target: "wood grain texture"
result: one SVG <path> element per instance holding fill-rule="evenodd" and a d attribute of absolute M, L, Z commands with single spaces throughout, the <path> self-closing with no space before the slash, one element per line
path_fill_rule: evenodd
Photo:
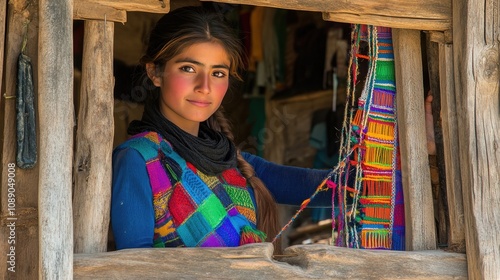
<path fill-rule="evenodd" d="M 231 248 L 192 248 L 130 249 L 106 253 L 92 254 L 75 254 L 75 279 L 240 279 L 398 279 L 466 279 L 467 275 L 465 254 L 447 253 L 440 251 L 406 252 L 396 251 L 351 249 L 324 245 L 301 245 L 287 248 L 278 261 L 272 258 L 272 243 L 260 243 Z"/>
<path fill-rule="evenodd" d="M 453 47 L 455 82 L 455 96 L 457 103 L 460 161 L 465 222 L 465 230 L 468 266 L 468 274 L 470 279 L 500 279 L 500 151 L 499 147 L 500 137 L 500 104 L 499 99 L 500 77 L 499 69 L 500 61 L 500 27 L 498 23 L 500 19 L 500 9 L 498 1 L 481 0 L 461 1 L 453 1 Z"/>
<path fill-rule="evenodd" d="M 448 44 L 439 44 L 439 67 L 441 102 L 441 119 L 443 131 L 443 144 L 446 168 L 446 178 L 447 200 L 448 204 L 450 225 L 448 229 L 448 244 L 450 248 L 465 251 L 465 240 L 464 215 L 460 166 L 461 162 L 459 156 L 460 152 L 458 135 L 459 131 L 457 120 L 457 111 L 454 88 L 453 61 L 453 52 L 452 45 Z"/>
<path fill-rule="evenodd" d="M 73 0 L 39 0 L 39 39 L 38 76 L 43 78 L 39 79 L 39 92 L 40 140 L 39 166 L 40 166 L 38 203 L 39 207 L 39 272 L 38 279 L 72 279 L 73 273 L 73 233 L 71 196 L 72 178 L 73 140 L 74 111 L 73 106 L 73 42 L 72 38 L 73 14 Z"/>
<path fill-rule="evenodd" d="M 30 22 L 27 31 L 28 43 L 25 50 L 25 54 L 32 58 L 33 69 L 37 69 L 38 41 L 38 6 L 34 4 L 27 7 L 20 5 L 19 1 L 9 1 L 9 6 L 4 0 L 2 5 L 0 19 L 5 32 L 0 40 L 4 40 L 4 47 L 0 48 L 4 62 L 0 64 L 3 69 L 3 80 L 0 112 L 1 130 L 0 134 L 2 138 L 1 147 L 2 166 L 5 167 L 1 171 L 1 203 L 0 241 L 0 252 L 10 252 L 10 245 L 15 245 L 16 261 L 15 274 L 7 271 L 8 265 L 1 265 L 0 279 L 9 279 L 15 276 L 19 279 L 36 279 L 38 274 L 38 226 L 37 221 L 38 183 L 39 164 L 30 169 L 15 168 L 15 208 L 14 215 L 16 226 L 15 230 L 16 238 L 16 244 L 7 244 L 10 231 L 7 225 L 7 218 L 12 217 L 8 209 L 8 171 L 7 166 L 11 163 L 16 163 L 16 99 L 5 99 L 3 95 L 12 96 L 16 95 L 17 62 L 25 32 L 25 23 L 29 18 Z M 0 263 L 7 264 L 7 258 L 6 254 L 0 254 Z M 35 71 L 34 76 L 34 85 L 36 95 L 37 89 L 37 76 Z M 35 104 L 38 99 L 35 94 Z"/>
<path fill-rule="evenodd" d="M 137 11 L 153 13 L 168 13 L 170 10 L 170 0 L 89 0 L 85 2 L 100 4 L 99 5 L 111 7 L 119 10 L 132 11 Z"/>
<path fill-rule="evenodd" d="M 420 31 L 413 30 L 393 29 L 393 39 L 395 62 L 397 110 L 397 116 L 400 147 L 405 207 L 406 238 L 406 250 L 431 250 L 436 248 L 436 243 L 432 195 L 429 165 L 426 142 L 423 82 Z"/>
<path fill-rule="evenodd" d="M 127 21 L 126 11 L 122 9 L 118 9 L 114 7 L 108 6 L 103 5 L 98 3 L 93 3 L 89 1 L 81 0 L 75 0 L 74 3 L 73 18 L 76 20 L 103 20 L 115 22 L 119 22 L 123 23 Z"/>
<path fill-rule="evenodd" d="M 395 0 L 376 1 L 364 0 L 338 1 L 310 0 L 300 0 L 296 1 L 282 0 L 217 0 L 213 2 L 240 4 L 271 7 L 285 9 L 324 12 L 324 19 L 332 21 L 383 26 L 398 28 L 428 30 L 446 30 L 451 28 L 451 1 L 429 0 L 422 1 L 416 0 L 405 1 Z"/>
<path fill-rule="evenodd" d="M 110 212 L 111 190 L 111 160 L 114 130 L 113 113 L 114 102 L 113 93 L 113 42 L 114 22 L 94 21 L 85 21 L 82 77 L 80 95 L 80 105 L 77 124 L 76 151 L 74 165 L 74 174 L 75 182 L 73 202 L 74 248 L 75 253 L 92 253 L 106 251 Z"/>

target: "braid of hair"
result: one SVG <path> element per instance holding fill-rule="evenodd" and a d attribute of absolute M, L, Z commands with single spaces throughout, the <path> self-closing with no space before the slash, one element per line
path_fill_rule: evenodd
<path fill-rule="evenodd" d="M 254 190 L 257 207 L 257 228 L 266 233 L 267 237 L 266 241 L 271 241 L 277 235 L 280 230 L 279 226 L 278 211 L 277 205 L 272 195 L 264 184 L 256 175 L 254 169 L 243 157 L 239 148 L 237 148 L 237 156 L 238 168 L 247 181 Z M 229 122 L 225 117 L 221 106 L 207 121 L 209 126 L 213 129 L 224 133 L 230 140 L 234 142 L 234 137 L 231 131 Z M 275 252 L 279 252 L 281 248 L 279 240 L 275 245 Z"/>

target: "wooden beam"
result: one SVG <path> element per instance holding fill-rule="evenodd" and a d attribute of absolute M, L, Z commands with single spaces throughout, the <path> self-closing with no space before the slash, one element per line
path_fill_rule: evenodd
<path fill-rule="evenodd" d="M 467 275 L 465 254 L 449 253 L 438 251 L 407 252 L 383 250 L 362 250 L 323 245 L 302 245 L 286 248 L 283 256 L 276 256 L 279 261 L 272 258 L 273 249 L 271 243 L 258 243 L 232 248 L 196 248 L 130 249 L 98 254 L 75 254 L 75 279 L 155 279 L 159 278 L 180 279 L 343 279 L 466 279 Z M 160 262 L 157 260 L 169 260 Z"/>
<path fill-rule="evenodd" d="M 38 80 L 39 92 L 39 120 L 40 132 L 39 165 L 40 169 L 38 201 L 39 209 L 39 279 L 73 279 L 73 234 L 71 197 L 72 177 L 74 104 L 73 103 L 73 29 L 73 0 L 39 0 L 39 59 L 38 76 L 43 77 Z"/>
<path fill-rule="evenodd" d="M 107 250 L 107 242 L 110 212 L 111 188 L 111 159 L 114 133 L 113 114 L 114 101 L 113 94 L 113 45 L 114 23 L 101 21 L 86 21 L 85 26 L 82 75 L 76 143 L 76 150 L 74 167 L 75 185 L 73 198 L 74 228 L 74 253 L 90 253 L 103 252 Z"/>
<path fill-rule="evenodd" d="M 393 38 L 397 95 L 397 115 L 400 146 L 405 208 L 406 236 L 406 250 L 431 250 L 436 248 L 436 243 L 432 194 L 426 140 L 422 63 L 420 36 L 420 31 L 412 30 L 393 29 Z"/>
<path fill-rule="evenodd" d="M 127 21 L 126 11 L 122 9 L 117 9 L 113 7 L 108 6 L 97 3 L 93 3 L 89 1 L 81 0 L 74 0 L 74 4 L 73 17 L 76 20 L 103 20 L 115 22 L 119 22 L 123 23 Z"/>
<path fill-rule="evenodd" d="M 323 12 L 324 20 L 361 24 L 366 24 L 399 28 L 425 30 L 447 30 L 451 28 L 451 1 L 429 0 L 422 1 L 418 0 L 401 1 L 399 0 L 380 0 L 376 1 L 366 0 L 336 1 L 312 0 L 300 0 L 296 1 L 282 0 L 217 0 L 211 2 L 216 2 L 271 7 L 285 9 Z"/>
<path fill-rule="evenodd" d="M 446 178 L 447 202 L 449 210 L 449 219 L 450 225 L 448 229 L 448 248 L 458 251 L 465 251 L 465 244 L 464 211 L 460 168 L 459 129 L 457 121 L 458 115 L 456 102 L 454 92 L 453 57 L 453 52 L 452 45 L 448 44 L 439 44 L 439 69 L 440 85 L 441 107 L 441 119 L 443 131 L 443 144 L 445 160 Z"/>
<path fill-rule="evenodd" d="M 38 69 L 38 63 L 37 59 L 38 53 L 38 5 L 31 5 L 25 6 L 19 5 L 18 1 L 9 1 L 9 7 L 3 0 L 2 9 L 6 8 L 0 16 L 1 28 L 5 28 L 6 23 L 8 29 L 0 33 L 0 41 L 5 40 L 4 47 L 0 47 L 0 56 L 5 57 L 0 65 L 0 69 L 4 69 L 0 79 L 3 81 L 2 88 L 0 116 L 1 154 L 1 160 L 5 168 L 1 172 L 1 213 L 0 238 L 7 241 L 11 234 L 7 224 L 13 221 L 8 218 L 15 218 L 15 244 L 10 244 L 6 242 L 0 242 L 0 252 L 10 252 L 10 246 L 15 245 L 15 273 L 8 270 L 9 266 L 6 254 L 0 254 L 0 262 L 6 264 L 1 266 L 0 279 L 36 279 L 38 275 L 38 227 L 37 216 L 39 163 L 30 169 L 17 168 L 16 157 L 17 134 L 16 129 L 16 98 L 9 98 L 16 95 L 17 77 L 17 63 L 26 29 L 25 23 L 30 20 L 27 30 L 28 41 L 25 50 L 25 54 L 30 57 L 33 69 Z M 9 171 L 8 166 L 16 163 L 15 172 L 15 184 L 10 188 L 8 184 Z M 8 209 L 8 193 L 15 195 L 15 206 L 12 212 Z M 34 71 L 35 113 L 37 100 L 37 75 Z M 9 97 L 7 100 L 3 94 Z"/>
<path fill-rule="evenodd" d="M 455 96 L 457 103 L 458 136 L 465 222 L 466 247 L 468 263 L 468 274 L 470 279 L 500 279 L 500 209 L 499 205 L 500 197 L 500 151 L 499 147 L 500 137 L 500 104 L 499 100 L 500 74 L 499 66 L 500 62 L 499 40 L 500 28 L 498 24 L 500 20 L 500 8 L 497 1 L 472 0 L 468 1 L 453 0 L 453 52 L 454 60 Z"/>
<path fill-rule="evenodd" d="M 132 11 L 136 11 L 154 13 L 168 13 L 170 10 L 170 0 L 89 0 L 85 2 L 100 4 L 99 5 L 111 7 L 119 10 Z M 82 1 L 84 0 L 77 0 Z"/>
<path fill-rule="evenodd" d="M 345 10 L 341 10 L 332 12 L 327 12 L 323 13 L 323 19 L 327 21 L 362 24 L 378 26 L 382 26 L 405 29 L 430 30 L 445 30 L 450 28 L 450 20 L 437 20 L 429 18 L 416 18 L 409 15 L 401 15 L 399 18 L 396 14 L 384 13 L 388 10 L 382 9 L 364 9 L 358 10 L 359 6 L 351 5 L 351 2 L 341 2 L 346 4 Z M 370 14 L 375 11 L 384 12 L 380 14 Z"/>

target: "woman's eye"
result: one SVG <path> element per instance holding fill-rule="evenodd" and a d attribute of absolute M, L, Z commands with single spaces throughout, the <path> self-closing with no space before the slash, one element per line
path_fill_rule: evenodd
<path fill-rule="evenodd" d="M 223 72 L 217 71 L 213 73 L 213 77 L 214 76 L 218 78 L 222 78 L 227 76 L 225 72 Z"/>
<path fill-rule="evenodd" d="M 180 69 L 185 72 L 192 73 L 196 72 L 193 70 L 195 69 L 190 66 L 182 66 Z"/>

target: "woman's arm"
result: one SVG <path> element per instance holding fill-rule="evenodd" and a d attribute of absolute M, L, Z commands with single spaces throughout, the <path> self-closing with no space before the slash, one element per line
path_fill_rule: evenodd
<path fill-rule="evenodd" d="M 300 205 L 303 201 L 311 196 L 319 185 L 328 174 L 330 170 L 325 170 L 304 168 L 280 165 L 267 161 L 260 157 L 243 152 L 242 154 L 246 161 L 250 163 L 254 168 L 257 176 L 263 181 L 278 203 L 292 205 Z M 332 203 L 332 191 L 321 192 L 312 200 L 309 206 L 314 207 L 331 207 Z"/>
<path fill-rule="evenodd" d="M 112 190 L 111 213 L 111 222 L 113 234 L 117 249 L 134 248 L 141 248 L 152 247 L 153 243 L 154 227 L 154 219 L 153 198 L 148 176 L 145 162 L 141 155 L 134 149 L 130 148 L 126 148 L 121 150 L 116 150 L 113 154 L 113 171 Z"/>

